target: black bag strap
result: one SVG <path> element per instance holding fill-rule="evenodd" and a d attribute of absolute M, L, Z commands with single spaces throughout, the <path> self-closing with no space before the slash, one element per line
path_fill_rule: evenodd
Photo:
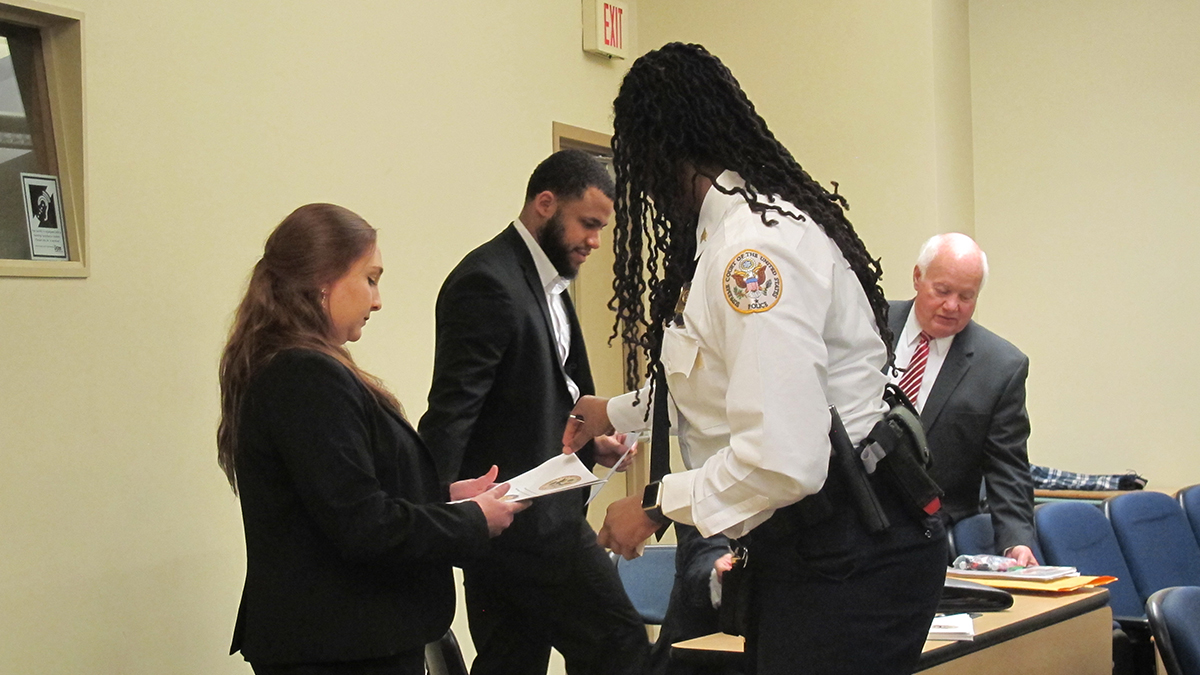
<path fill-rule="evenodd" d="M 650 482 L 658 481 L 670 472 L 669 442 L 670 426 L 668 406 L 669 392 L 665 373 L 660 363 L 655 373 L 653 381 L 653 421 L 651 441 L 650 471 L 649 478 Z"/>

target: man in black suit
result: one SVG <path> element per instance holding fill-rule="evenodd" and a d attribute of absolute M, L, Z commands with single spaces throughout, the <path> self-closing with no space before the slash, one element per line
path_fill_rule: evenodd
<path fill-rule="evenodd" d="M 912 275 L 917 296 L 912 301 L 891 303 L 889 322 L 895 338 L 896 364 L 904 369 L 893 378 L 918 407 L 933 457 L 932 476 L 945 492 L 943 513 L 951 524 L 980 511 L 980 487 L 983 483 L 995 535 L 996 550 L 1027 564 L 1037 564 L 1031 549 L 1033 542 L 1033 493 L 1026 444 L 1031 429 L 1024 401 L 1029 360 L 1019 349 L 972 320 L 977 298 L 987 276 L 987 258 L 970 236 L 954 233 L 934 236 L 922 248 Z"/>
<path fill-rule="evenodd" d="M 580 151 L 561 151 L 544 160 L 531 175 L 521 216 L 489 242 L 468 253 L 443 284 L 436 306 L 437 338 L 433 382 L 419 430 L 436 457 L 443 482 L 498 464 L 502 480 L 518 475 L 561 453 L 561 433 L 577 398 L 594 390 L 582 336 L 566 287 L 590 252 L 600 246 L 600 233 L 613 213 L 614 183 L 598 160 Z M 569 673 L 639 673 L 649 648 L 643 623 L 625 593 L 614 567 L 585 518 L 585 489 L 539 497 L 493 545 L 489 556 L 464 568 L 468 620 L 477 656 L 472 666 L 472 675 L 546 673 L 551 646 L 563 654 Z M 616 439 L 599 438 L 579 454 L 583 462 L 612 465 L 622 450 Z"/>

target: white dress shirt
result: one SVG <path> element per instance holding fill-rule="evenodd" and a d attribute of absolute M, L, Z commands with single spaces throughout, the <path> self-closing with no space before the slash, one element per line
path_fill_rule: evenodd
<path fill-rule="evenodd" d="M 951 336 L 929 340 L 929 352 L 917 397 L 913 404 L 920 413 L 932 389 L 954 339 L 952 334 Z M 916 317 L 915 304 L 910 310 L 905 326 L 897 342 L 895 357 L 895 364 L 900 368 L 907 368 L 917 347 L 922 329 Z M 897 385 L 902 378 L 904 371 L 897 371 L 890 380 Z"/>
<path fill-rule="evenodd" d="M 711 188 L 704 199 L 698 223 L 697 264 L 683 316 L 685 326 L 667 328 L 663 337 L 662 362 L 679 419 L 679 440 L 689 470 L 663 477 L 663 513 L 671 519 L 695 525 L 705 537 L 721 532 L 733 537 L 743 536 L 781 508 L 819 491 L 827 476 L 830 454 L 828 405 L 836 405 L 853 442 L 860 442 L 888 409 L 881 396 L 888 377 L 881 371 L 887 357 L 869 303 L 855 275 L 837 247 L 811 219 L 790 204 L 782 203 L 795 217 L 769 214 L 776 224 L 767 227 L 742 199 Z M 749 249 L 774 264 L 782 292 L 768 310 L 742 314 L 726 296 L 731 263 Z M 609 400 L 608 414 L 617 432 L 643 429 L 648 396 L 644 392 L 635 408 L 633 392 Z M 726 188 L 745 184 L 737 173 L 724 172 L 717 181 Z"/>
<path fill-rule="evenodd" d="M 560 276 L 551 261 L 525 225 L 518 219 L 513 224 L 530 251 L 546 296 L 552 322 L 551 326 L 556 342 L 560 366 L 564 366 L 569 355 L 571 338 L 569 320 L 562 295 L 571 281 Z M 577 401 L 580 396 L 580 388 L 563 369 L 563 375 L 573 401 Z"/>

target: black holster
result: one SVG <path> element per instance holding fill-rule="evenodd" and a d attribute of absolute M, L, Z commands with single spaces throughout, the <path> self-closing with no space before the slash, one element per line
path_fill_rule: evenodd
<path fill-rule="evenodd" d="M 890 409 L 876 425 L 860 445 L 860 458 L 867 473 L 880 472 L 896 490 L 902 501 L 918 519 L 932 515 L 941 508 L 940 498 L 944 493 L 925 470 L 933 463 L 923 428 L 915 410 L 901 390 L 890 383 L 883 394 Z"/>
<path fill-rule="evenodd" d="M 889 529 L 890 523 L 871 482 L 871 475 L 877 472 L 893 487 L 913 516 L 919 519 L 934 513 L 939 509 L 942 491 L 927 473 L 931 458 L 923 428 L 913 406 L 897 386 L 888 384 L 883 397 L 890 409 L 857 448 L 853 445 L 835 407 L 830 405 L 831 473 L 835 471 L 844 482 L 852 505 L 869 532 L 876 533 Z M 802 500 L 792 507 L 792 516 L 801 527 L 816 524 L 828 516 L 832 506 L 827 496 L 821 491 Z"/>

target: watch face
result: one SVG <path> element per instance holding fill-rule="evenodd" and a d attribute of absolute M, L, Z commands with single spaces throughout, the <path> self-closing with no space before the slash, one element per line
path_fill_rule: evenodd
<path fill-rule="evenodd" d="M 647 485 L 643 492 L 642 507 L 644 509 L 650 509 L 659 506 L 659 499 L 658 499 L 660 484 L 658 483 L 652 483 L 654 484 Z"/>

